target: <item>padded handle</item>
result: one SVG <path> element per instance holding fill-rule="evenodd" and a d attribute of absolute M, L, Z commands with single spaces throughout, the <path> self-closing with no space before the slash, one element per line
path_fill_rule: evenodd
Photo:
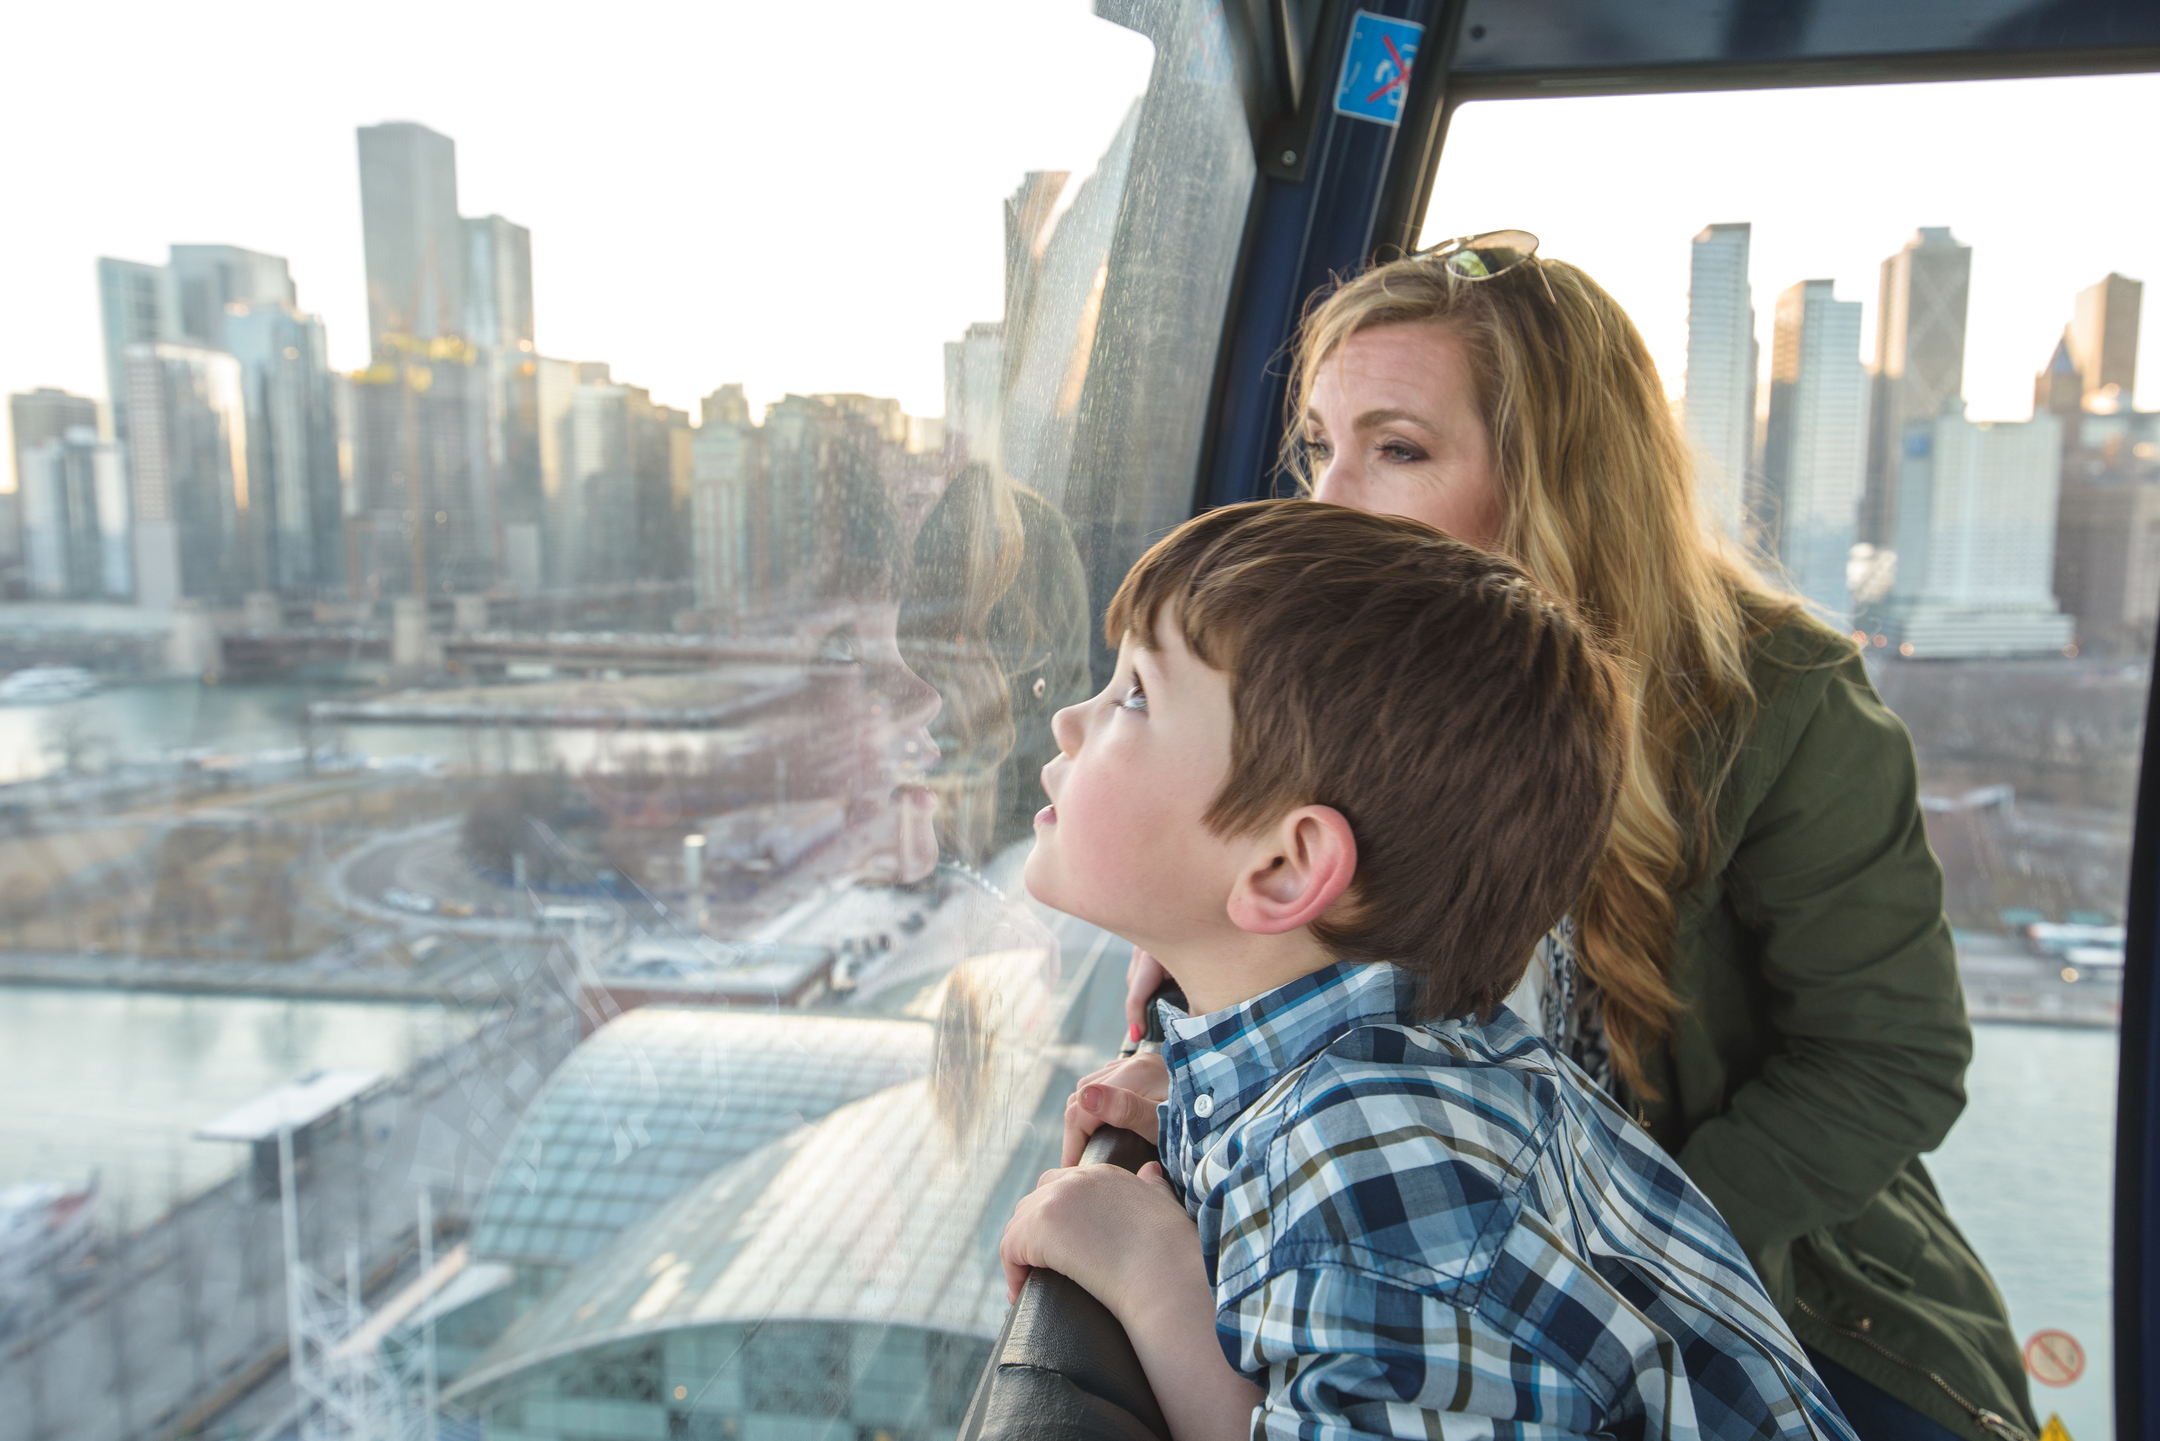
<path fill-rule="evenodd" d="M 1139 1360 L 1121 1324 L 1099 1301 L 1070 1279 L 1044 1268 L 1033 1269 L 1009 1315 L 959 1432 L 959 1441 L 1151 1441 L 1171 1441 L 1169 1430 Z M 1157 1146 L 1122 1128 L 1103 1126 L 1091 1136 L 1078 1164 L 1113 1164 L 1132 1172 L 1158 1157 Z M 1122 1047 L 1122 1055 L 1160 1044 L 1151 1006 L 1149 1039 Z"/>

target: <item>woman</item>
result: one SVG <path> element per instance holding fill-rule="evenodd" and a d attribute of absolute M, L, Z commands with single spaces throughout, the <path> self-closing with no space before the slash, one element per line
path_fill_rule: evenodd
<path fill-rule="evenodd" d="M 1378 267 L 1342 285 L 1311 310 L 1299 335 L 1291 466 L 1316 499 L 1418 519 L 1513 558 L 1600 625 L 1631 674 L 1640 728 L 1610 845 L 1585 896 L 1531 964 L 1540 997 L 1530 1019 L 1634 1112 L 1723 1212 L 1862 1437 L 2004 1437 L 2036 1431 L 2015 1342 L 1991 1279 L 1949 1219 L 1918 1157 L 1940 1143 L 1960 1111 L 1971 1046 L 1937 867 L 1925 841 L 1910 737 L 1877 697 L 1853 645 L 1762 580 L 1704 521 L 1689 455 L 1640 334 L 1614 300 L 1574 266 L 1533 257 L 1534 237 L 1505 231 Z M 1068 1110 L 1070 1137 L 1103 1120 L 1152 1128 L 1143 1066 L 1089 1078 Z M 1135 961 L 1134 992 L 1150 992 L 1158 974 L 1144 958 Z"/>

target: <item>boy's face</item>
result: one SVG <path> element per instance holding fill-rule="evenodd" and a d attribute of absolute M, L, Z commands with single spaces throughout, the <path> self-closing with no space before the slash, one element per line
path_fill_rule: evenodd
<path fill-rule="evenodd" d="M 1143 648 L 1130 633 L 1121 645 L 1116 673 L 1100 695 L 1057 712 L 1052 726 L 1061 753 L 1042 770 L 1043 785 L 1052 802 L 1035 817 L 1036 843 L 1025 868 L 1026 887 L 1037 899 L 1153 950 L 1166 949 L 1227 925 L 1226 902 L 1239 872 L 1240 853 L 1203 824 L 1202 817 L 1228 779 L 1233 715 L 1229 678 L 1192 655 L 1168 607 L 1158 616 L 1155 649 Z"/>

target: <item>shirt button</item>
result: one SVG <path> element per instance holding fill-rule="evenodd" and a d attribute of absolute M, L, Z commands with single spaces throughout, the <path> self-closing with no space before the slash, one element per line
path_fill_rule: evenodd
<path fill-rule="evenodd" d="M 1212 1115 L 1214 1108 L 1214 1102 L 1211 1096 L 1206 1094 L 1200 1094 L 1194 1101 L 1192 1105 L 1193 1114 L 1199 1118 L 1204 1119 Z"/>

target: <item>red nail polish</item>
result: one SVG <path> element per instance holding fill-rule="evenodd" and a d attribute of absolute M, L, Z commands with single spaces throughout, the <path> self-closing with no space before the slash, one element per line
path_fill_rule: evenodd
<path fill-rule="evenodd" d="M 1136 1023 L 1129 1024 L 1129 1039 L 1135 1042 L 1140 1041 L 1143 1037 L 1143 1030 L 1140 1025 Z"/>

